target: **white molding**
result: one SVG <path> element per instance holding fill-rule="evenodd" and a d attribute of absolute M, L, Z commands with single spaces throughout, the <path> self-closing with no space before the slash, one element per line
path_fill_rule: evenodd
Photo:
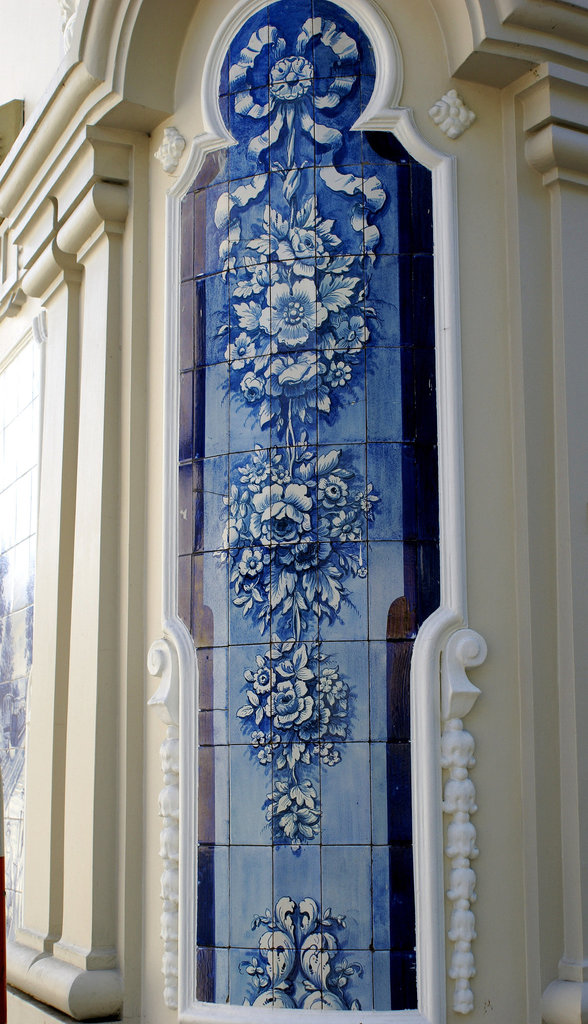
<path fill-rule="evenodd" d="M 460 335 L 459 314 L 457 211 L 454 159 L 431 146 L 419 135 L 410 110 L 397 107 L 402 91 L 402 64 L 398 42 L 384 16 L 367 0 L 346 0 L 345 9 L 369 35 L 376 53 L 377 75 L 373 98 L 353 129 L 391 131 L 418 161 L 432 171 L 434 224 L 435 309 L 441 548 L 441 605 L 419 629 L 411 663 L 411 709 L 413 760 L 412 781 L 419 1010 L 347 1012 L 355 1022 L 389 1023 L 392 1017 L 400 1024 L 444 1024 L 446 984 L 443 879 L 444 875 L 440 748 L 440 660 L 454 634 L 467 626 Z M 265 0 L 242 0 L 220 27 L 207 58 L 203 75 L 202 102 L 205 132 L 194 139 L 183 172 L 169 190 L 167 200 L 167 283 L 164 430 L 165 445 L 163 500 L 164 541 L 163 605 L 164 635 L 177 654 L 178 665 L 180 722 L 180 764 L 193 764 L 196 747 L 196 718 L 197 668 L 192 640 L 176 612 L 177 562 L 177 489 L 180 202 L 209 153 L 235 143 L 221 119 L 217 95 L 221 65 L 230 39 Z M 180 777 L 179 983 L 179 1018 L 188 1024 L 258 1020 L 258 1013 L 248 1008 L 196 1002 L 194 945 L 196 904 L 195 866 L 196 772 L 186 770 Z M 293 1021 L 293 1010 L 272 1009 L 272 1021 Z M 464 660 L 463 666 L 480 663 Z"/>
<path fill-rule="evenodd" d="M 162 970 L 164 977 L 164 1002 L 169 1008 L 176 1009 L 178 1004 L 178 917 L 179 881 L 178 869 L 179 853 L 179 686 L 178 663 L 175 647 L 162 637 L 151 645 L 148 655 L 148 668 L 151 675 L 162 678 L 160 685 L 148 704 L 156 709 L 161 719 L 167 727 L 166 737 L 161 745 L 160 752 L 164 786 L 159 795 L 159 813 L 163 820 L 160 841 L 160 853 L 163 863 L 161 879 L 161 896 L 163 903 L 161 918 L 161 936 L 164 947 Z"/>
<path fill-rule="evenodd" d="M 448 138 L 452 140 L 458 139 L 471 125 L 476 119 L 476 115 L 464 102 L 455 89 L 451 89 L 435 102 L 428 112 L 431 119 Z"/>
<path fill-rule="evenodd" d="M 174 173 L 177 169 L 181 157 L 186 145 L 186 140 L 174 126 L 168 126 L 164 128 L 163 139 L 159 147 L 153 155 L 162 165 L 164 171 L 170 174 Z"/>

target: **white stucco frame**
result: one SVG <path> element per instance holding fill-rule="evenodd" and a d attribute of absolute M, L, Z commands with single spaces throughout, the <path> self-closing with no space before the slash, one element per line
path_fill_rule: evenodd
<path fill-rule="evenodd" d="M 441 754 L 442 720 L 449 724 L 449 736 L 472 706 L 479 691 L 468 682 L 464 669 L 482 663 L 486 652 L 484 640 L 467 627 L 457 216 L 455 159 L 431 147 L 418 133 L 409 109 L 399 107 L 403 81 L 402 54 L 390 23 L 369 0 L 346 0 L 345 8 L 371 39 L 376 59 L 376 82 L 372 99 L 353 129 L 392 131 L 407 150 L 432 173 L 433 193 L 436 357 L 439 469 L 441 605 L 420 628 L 415 644 L 411 670 L 412 778 L 417 946 L 418 1011 L 348 1011 L 356 1021 L 440 1024 L 445 1020 L 446 980 Z M 218 100 L 219 73 L 229 42 L 252 13 L 264 6 L 267 0 L 240 0 L 220 27 L 209 52 L 202 79 L 202 108 L 206 131 L 194 139 L 183 171 L 167 197 L 166 343 L 165 370 L 163 526 L 163 634 L 150 648 L 149 669 L 163 680 L 151 703 L 157 706 L 168 727 L 168 745 L 174 743 L 179 727 L 179 755 L 174 772 L 165 743 L 162 749 L 166 787 L 161 796 L 166 828 L 179 828 L 179 889 L 174 890 L 174 857 L 164 853 L 162 933 L 165 945 L 164 966 L 166 1003 L 178 1006 L 179 1019 L 185 1023 L 259 1021 L 258 1008 L 198 1003 L 195 998 L 196 874 L 196 780 L 193 772 L 181 767 L 195 764 L 197 669 L 193 641 L 177 614 L 177 495 L 180 212 L 181 201 L 208 153 L 235 143 L 221 119 Z M 469 974 L 456 973 L 451 971 L 467 996 L 453 1005 L 462 1014 L 470 1008 Z M 277 1024 L 295 1021 L 297 1011 L 273 1009 L 270 1018 Z M 471 958 L 471 935 L 460 942 Z M 174 936 L 177 923 L 177 1004 Z M 173 790 L 179 798 L 179 808 L 174 812 Z"/>

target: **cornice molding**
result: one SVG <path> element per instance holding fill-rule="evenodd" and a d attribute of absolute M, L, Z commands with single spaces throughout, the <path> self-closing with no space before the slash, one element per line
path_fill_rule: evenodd
<path fill-rule="evenodd" d="M 525 143 L 525 154 L 530 166 L 541 174 L 545 185 L 561 180 L 581 185 L 588 185 L 588 74 L 547 63 L 542 65 L 531 75 L 525 76 L 515 94 L 520 99 L 523 109 L 523 126 L 526 134 Z"/>

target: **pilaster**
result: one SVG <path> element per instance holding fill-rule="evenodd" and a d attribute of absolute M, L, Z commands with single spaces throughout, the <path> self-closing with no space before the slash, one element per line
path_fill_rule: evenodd
<path fill-rule="evenodd" d="M 560 747 L 559 778 L 562 840 L 563 948 L 556 979 L 544 991 L 542 1011 L 545 1024 L 576 1024 L 588 1020 L 588 881 L 584 868 L 588 855 L 588 750 L 584 741 L 585 724 L 588 720 L 588 636 L 585 625 L 588 617 L 586 523 L 588 487 L 588 365 L 586 357 L 586 272 L 588 257 L 588 76 L 545 64 L 527 80 L 519 94 L 523 104 L 526 157 L 532 167 L 540 173 L 550 196 L 551 234 L 552 335 L 556 527 L 555 544 L 557 590 L 556 633 Z"/>

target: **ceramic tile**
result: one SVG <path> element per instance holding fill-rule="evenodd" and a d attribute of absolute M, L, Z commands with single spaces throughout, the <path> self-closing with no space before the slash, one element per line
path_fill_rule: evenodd
<path fill-rule="evenodd" d="M 198 460 L 193 464 L 194 510 L 194 550 L 216 551 L 224 547 L 226 539 L 225 532 L 227 526 L 228 492 L 228 456 L 223 455 L 202 460 Z"/>
<path fill-rule="evenodd" d="M 371 902 L 371 848 L 367 846 L 330 846 L 322 845 L 322 906 L 331 907 L 334 915 L 345 914 L 345 944 L 347 948 L 358 948 L 367 949 L 372 941 Z"/>
<path fill-rule="evenodd" d="M 250 845 L 267 846 L 271 839 L 271 835 L 264 809 L 266 799 L 272 792 L 272 763 L 260 764 L 257 756 L 259 751 L 265 753 L 264 747 L 255 747 L 252 743 L 248 745 L 232 744 L 230 750 L 230 838 L 232 845 Z"/>
<path fill-rule="evenodd" d="M 193 474 L 192 463 L 179 466 L 178 476 L 178 555 L 191 554 L 193 549 L 194 525 L 193 493 L 192 480 Z"/>
<path fill-rule="evenodd" d="M 230 944 L 245 949 L 255 949 L 257 945 L 257 934 L 252 927 L 252 921 L 273 904 L 272 881 L 272 847 L 248 846 L 235 846 L 230 848 L 230 877 L 231 895 L 229 915 L 230 923 Z"/>
<path fill-rule="evenodd" d="M 178 557 L 177 603 L 178 615 L 185 624 L 189 630 L 192 628 L 192 559 L 190 555 Z"/>
<path fill-rule="evenodd" d="M 224 454 L 228 451 L 229 423 L 229 403 L 228 396 L 229 374 L 229 363 L 220 363 L 194 371 L 194 457 L 204 456 L 205 457 Z"/>
<path fill-rule="evenodd" d="M 197 853 L 197 890 L 198 894 L 197 911 L 197 942 L 199 946 L 228 946 L 228 922 L 229 890 L 227 884 L 229 873 L 228 846 L 200 844 Z"/>
<path fill-rule="evenodd" d="M 222 710 L 228 709 L 228 647 L 218 647 L 216 648 L 200 648 L 197 652 L 199 708 L 203 710 L 217 709 Z"/>
<path fill-rule="evenodd" d="M 194 364 L 194 286 L 192 281 L 182 281 L 180 288 L 180 342 L 179 365 L 180 371 L 191 369 Z"/>
<path fill-rule="evenodd" d="M 328 719 L 337 725 L 337 730 L 330 727 L 328 737 L 324 737 L 327 742 L 342 742 L 348 739 L 356 741 L 368 740 L 369 736 L 369 701 L 368 642 L 341 641 L 336 643 L 322 642 L 320 648 L 322 659 L 320 667 L 320 695 L 329 713 Z"/>
<path fill-rule="evenodd" d="M 199 794 L 198 813 L 198 838 L 200 842 L 225 844 L 229 843 L 229 748 L 225 746 L 208 747 L 200 746 L 198 756 L 198 790 Z"/>
<path fill-rule="evenodd" d="M 228 563 L 213 553 L 206 553 L 193 556 L 192 561 L 192 628 L 197 646 L 209 647 L 214 646 L 225 646 L 228 642 L 228 604 L 229 596 Z"/>
<path fill-rule="evenodd" d="M 403 441 L 401 377 L 401 350 L 394 348 L 374 348 L 366 350 L 367 386 L 367 428 L 370 441 Z"/>
<path fill-rule="evenodd" d="M 200 711 L 197 724 L 198 732 L 198 743 L 202 746 L 225 745 L 228 743 L 228 713 L 227 709 L 210 710 Z"/>
<path fill-rule="evenodd" d="M 320 907 L 321 889 L 321 850 L 317 844 L 302 846 L 296 853 L 292 852 L 291 845 L 275 845 L 273 856 L 273 879 L 274 903 L 285 896 L 297 904 L 306 899 L 313 899 Z"/>
<path fill-rule="evenodd" d="M 217 1002 L 222 1003 L 229 1000 L 229 951 L 225 948 L 207 948 L 199 947 L 196 951 L 196 999 L 201 1002 Z"/>
<path fill-rule="evenodd" d="M 368 796 L 370 785 L 370 753 L 369 744 L 360 742 L 340 742 L 333 745 L 333 752 L 341 758 L 336 765 L 330 765 L 323 761 L 321 769 L 322 839 L 324 844 L 335 845 L 365 844 L 370 842 L 370 804 Z"/>
<path fill-rule="evenodd" d="M 391 992 L 390 1009 L 396 1010 L 417 1008 L 416 964 L 415 953 L 406 953 L 391 953 L 390 958 L 390 988 Z"/>
<path fill-rule="evenodd" d="M 381 1009 L 413 1003 L 414 900 L 412 890 L 409 736 L 409 673 L 414 631 L 439 601 L 437 476 L 434 385 L 430 173 L 418 167 L 392 135 L 350 131 L 373 87 L 374 57 L 366 38 L 347 14 L 325 0 L 296 0 L 255 13 L 232 41 L 219 85 L 236 145 L 202 169 L 184 220 L 184 246 L 198 284 L 182 296 L 182 369 L 194 376 L 194 411 L 183 458 L 191 463 L 180 479 L 181 509 L 185 510 L 191 468 L 195 513 L 193 571 L 189 581 L 187 555 L 180 557 L 180 613 L 188 616 L 199 648 L 202 826 L 216 840 L 230 820 L 229 883 L 212 898 L 217 916 L 224 898 L 230 935 L 199 938 L 203 999 L 270 1006 Z M 346 918 L 345 932 L 333 918 L 330 980 L 322 994 L 295 953 L 281 987 L 273 985 L 259 943 L 263 928 L 278 928 L 276 901 L 289 896 L 296 942 L 302 942 L 301 900 L 312 899 Z M 214 946 L 231 940 L 222 968 L 216 963 Z M 181 550 L 188 552 L 188 524 L 180 523 Z M 211 553 L 226 544 L 225 561 Z"/>
<path fill-rule="evenodd" d="M 190 280 L 193 276 L 194 244 L 194 203 L 193 196 L 190 192 L 182 201 L 181 206 L 181 250 L 180 275 L 182 281 Z"/>
<path fill-rule="evenodd" d="M 404 556 L 403 545 L 398 542 L 381 542 L 375 541 L 368 544 L 369 573 L 369 632 L 370 640 L 386 639 L 388 611 L 391 603 L 405 592 L 404 579 Z"/>
<path fill-rule="evenodd" d="M 179 436 L 179 456 L 180 462 L 190 460 L 193 456 L 194 415 L 193 406 L 193 373 L 188 371 L 181 374 L 180 382 L 180 413 Z"/>

